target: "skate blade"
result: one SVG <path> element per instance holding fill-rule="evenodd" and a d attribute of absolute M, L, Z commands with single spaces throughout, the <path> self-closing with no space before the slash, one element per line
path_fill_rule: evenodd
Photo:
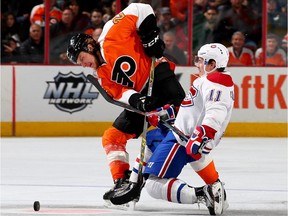
<path fill-rule="evenodd" d="M 229 204 L 227 200 L 224 200 L 223 209 L 223 213 L 229 208 Z"/>
<path fill-rule="evenodd" d="M 127 211 L 133 211 L 135 210 L 136 202 L 137 201 L 131 201 L 127 203 L 119 205 L 115 205 L 109 200 L 105 200 L 104 205 L 106 208 L 115 209 Z"/>
<path fill-rule="evenodd" d="M 217 194 L 216 198 L 217 197 L 218 198 L 217 201 L 214 201 L 214 210 L 216 215 L 221 215 L 223 213 L 225 205 L 224 207 L 224 190 L 222 184 L 220 186 L 212 187 L 213 194 Z M 227 206 L 226 206 L 227 208 L 226 209 L 229 207 Z M 228 205 L 228 202 L 227 203 Z"/>

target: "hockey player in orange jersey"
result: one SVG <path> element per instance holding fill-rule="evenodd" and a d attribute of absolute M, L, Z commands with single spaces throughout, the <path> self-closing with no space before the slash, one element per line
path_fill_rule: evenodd
<path fill-rule="evenodd" d="M 120 101 L 130 105 L 139 110 L 145 112 L 151 111 L 166 104 L 173 104 L 176 108 L 180 105 L 182 100 L 185 96 L 185 92 L 176 78 L 174 72 L 175 64 L 162 57 L 165 46 L 163 42 L 159 37 L 159 29 L 156 24 L 156 18 L 152 8 L 149 4 L 133 3 L 126 8 L 105 24 L 103 31 L 97 42 L 90 36 L 85 34 L 78 34 L 72 37 L 69 45 L 67 49 L 67 55 L 70 61 L 76 64 L 80 64 L 84 67 L 90 67 L 95 70 L 96 78 L 100 80 L 102 86 L 114 100 Z M 127 140 L 139 137 L 143 130 L 144 117 L 136 113 L 126 110 L 124 110 L 113 123 L 112 127 L 106 130 L 102 139 L 102 144 L 105 150 L 114 183 L 113 188 L 104 194 L 103 199 L 108 200 L 113 196 L 114 190 L 120 187 L 129 178 L 126 174 L 129 169 L 129 156 L 126 150 L 126 146 Z M 153 90 L 151 98 L 147 96 L 147 86 L 152 62 L 151 57 L 158 58 L 155 65 Z"/>

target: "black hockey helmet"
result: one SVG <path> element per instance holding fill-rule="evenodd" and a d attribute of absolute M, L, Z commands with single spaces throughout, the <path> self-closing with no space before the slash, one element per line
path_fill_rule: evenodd
<path fill-rule="evenodd" d="M 78 34 L 71 37 L 67 50 L 67 56 L 70 61 L 75 64 L 76 64 L 78 56 L 81 51 L 88 52 L 89 52 L 88 49 L 87 45 L 90 43 L 96 43 L 93 38 L 89 35 L 82 33 L 78 33 Z"/>

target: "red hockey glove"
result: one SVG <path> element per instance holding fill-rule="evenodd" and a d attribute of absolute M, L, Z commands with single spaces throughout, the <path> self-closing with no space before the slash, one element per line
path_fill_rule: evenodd
<path fill-rule="evenodd" d="M 175 119 L 175 113 L 174 106 L 172 105 L 167 104 L 164 106 L 156 109 L 156 110 L 149 113 L 147 119 L 148 117 L 148 120 L 149 124 L 155 127 L 159 126 L 159 121 L 162 120 L 167 122 L 171 124 Z"/>
<path fill-rule="evenodd" d="M 186 145 L 186 153 L 196 160 L 198 160 L 200 159 L 202 154 L 209 154 L 212 149 L 211 149 L 205 146 L 214 136 L 216 132 L 216 130 L 204 125 L 196 127 L 196 128 L 193 133 Z"/>

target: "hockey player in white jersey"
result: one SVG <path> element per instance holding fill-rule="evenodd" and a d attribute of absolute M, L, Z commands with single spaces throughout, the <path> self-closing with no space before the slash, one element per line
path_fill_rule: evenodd
<path fill-rule="evenodd" d="M 219 175 L 215 167 L 213 159 L 209 153 L 218 145 L 230 120 L 234 102 L 234 84 L 229 72 L 225 71 L 229 58 L 229 54 L 227 48 L 221 44 L 217 43 L 211 43 L 201 47 L 195 59 L 195 64 L 199 71 L 200 77 L 194 81 L 180 107 L 174 126 L 185 134 L 189 138 L 188 142 L 182 140 L 178 135 L 171 131 L 167 135 L 161 143 L 157 147 L 148 161 L 144 173 L 146 180 L 145 188 L 152 197 L 178 203 L 187 204 L 199 203 L 203 200 L 211 215 L 221 215 L 228 208 L 228 204 L 223 184 L 219 179 Z M 206 184 L 205 186 L 198 188 L 193 187 L 189 185 L 177 178 L 188 162 Z M 137 197 L 129 197 L 132 199 Z"/>

